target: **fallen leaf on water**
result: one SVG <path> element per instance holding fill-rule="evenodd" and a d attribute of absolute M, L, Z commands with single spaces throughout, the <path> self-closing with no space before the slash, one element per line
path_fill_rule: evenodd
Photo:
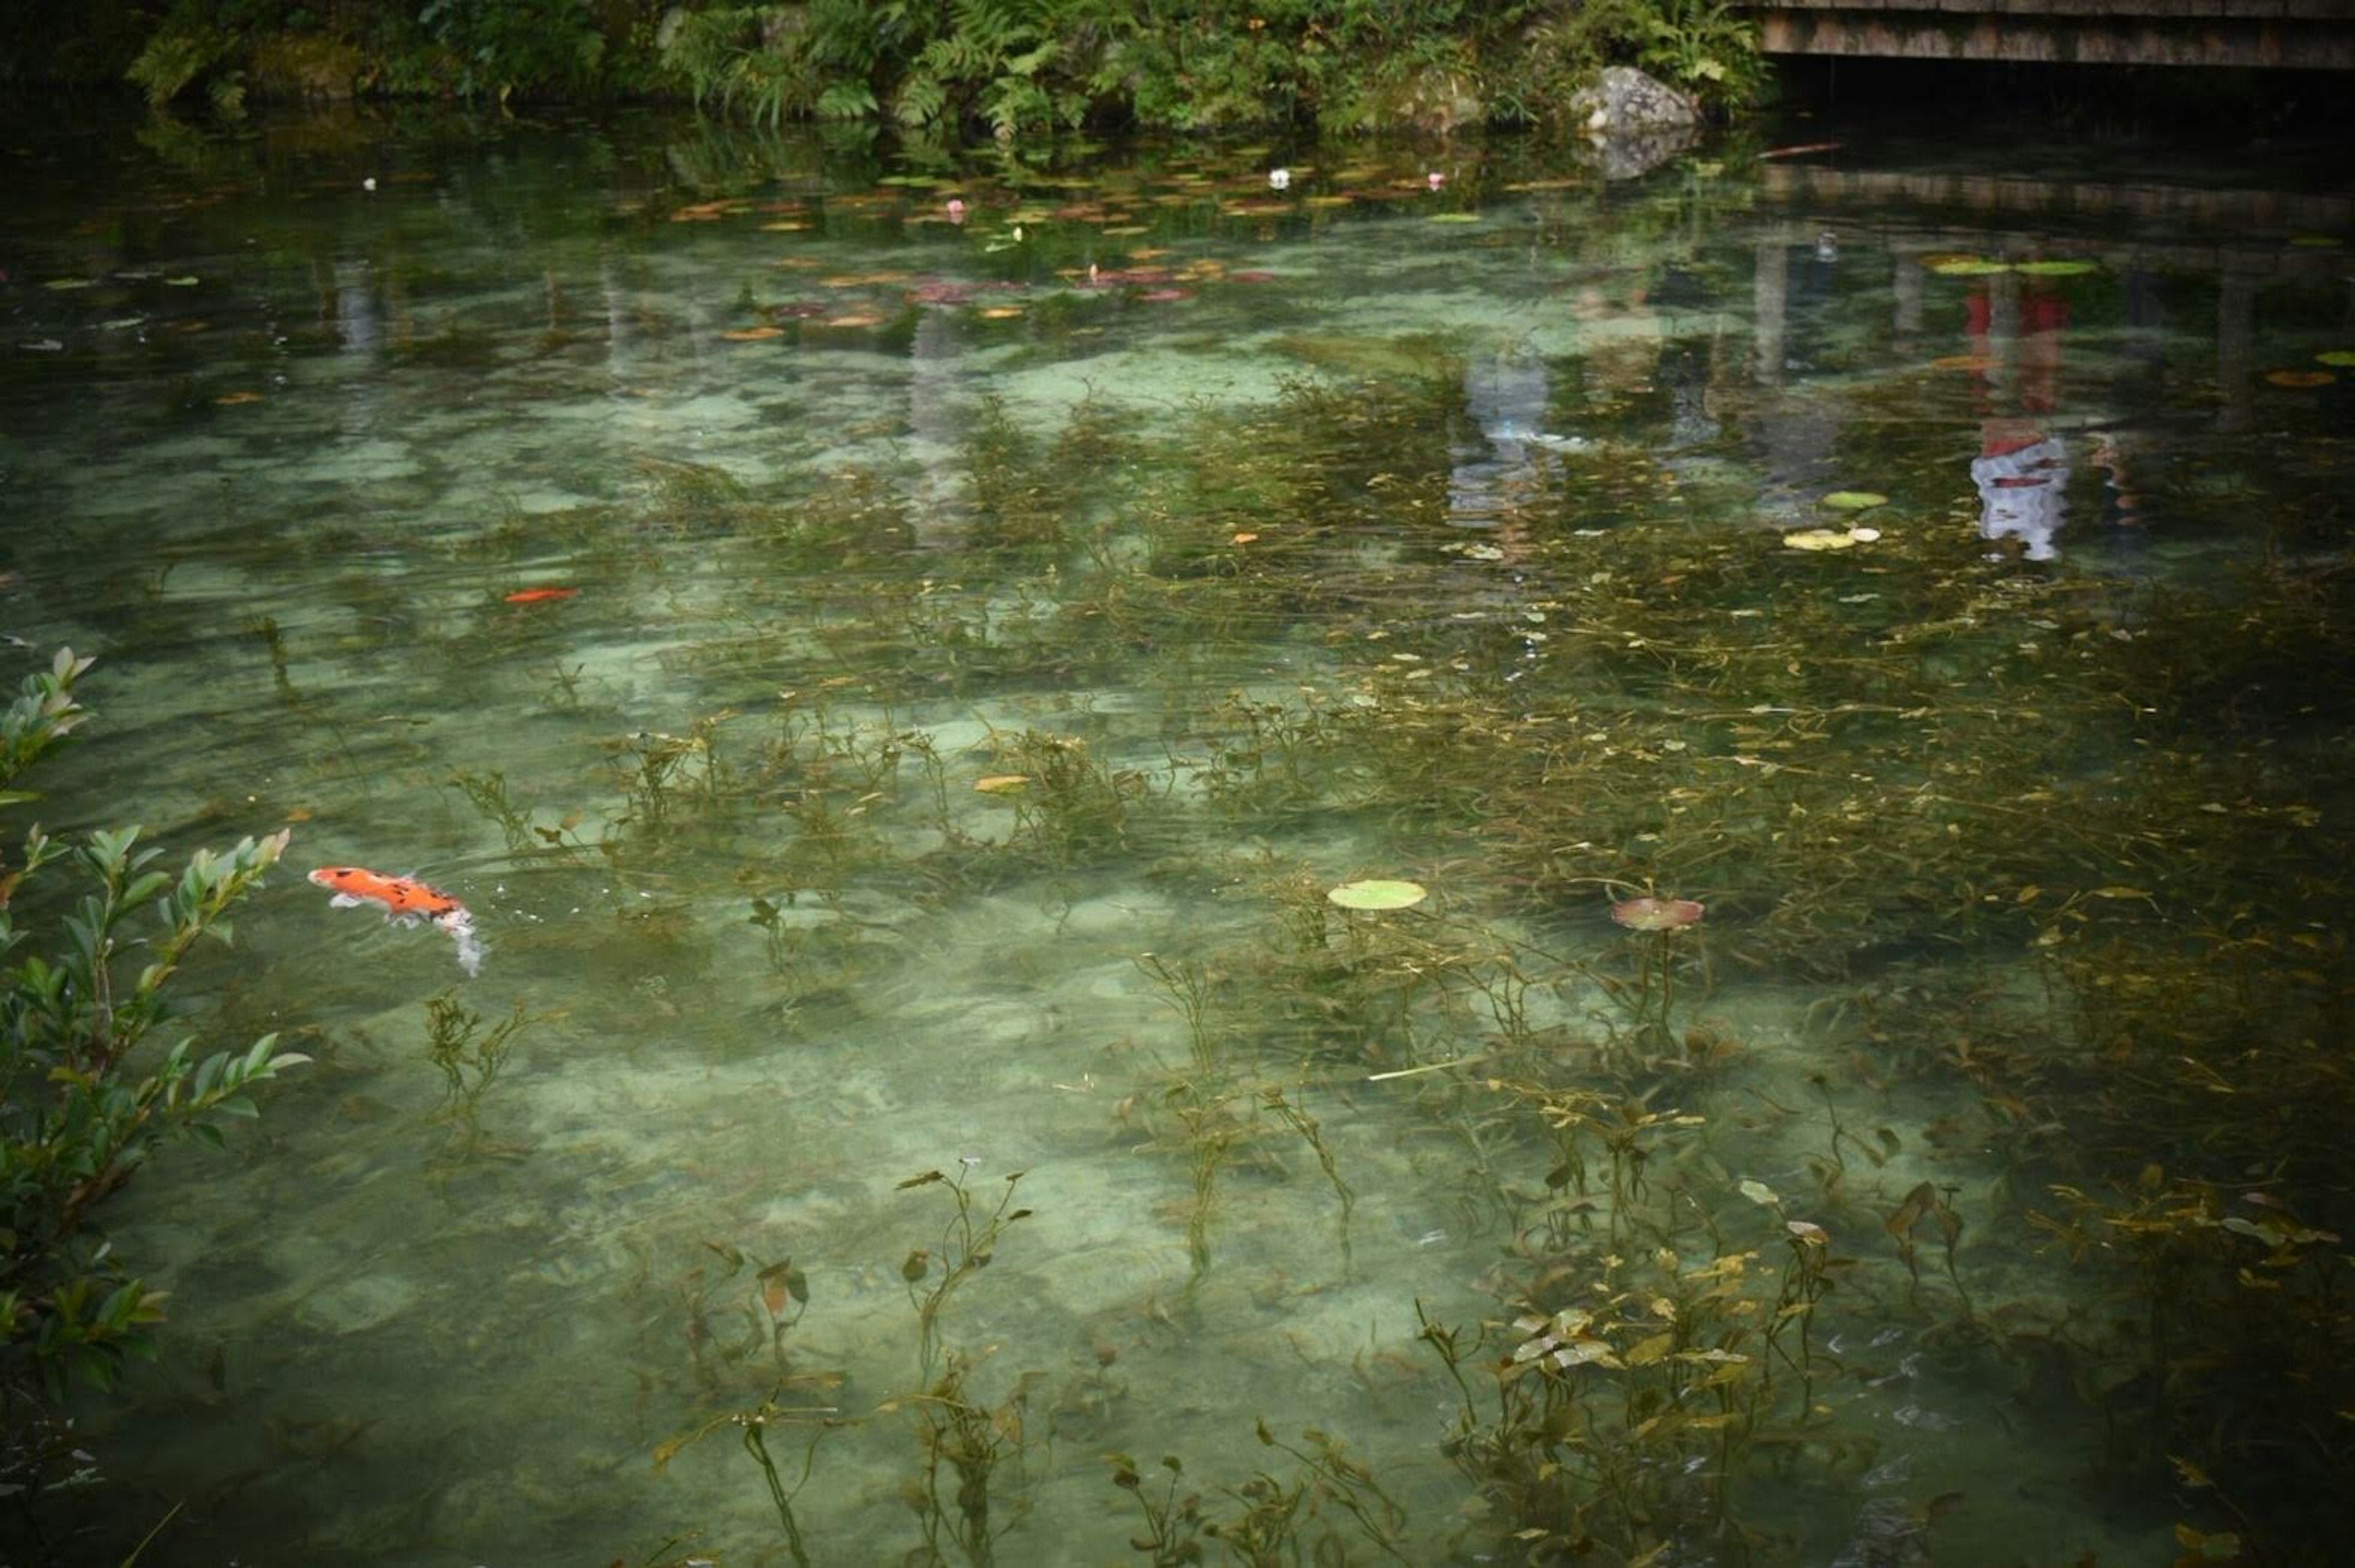
<path fill-rule="evenodd" d="M 1943 356 L 1930 361 L 1930 368 L 1945 371 L 1980 371 L 1989 368 L 1993 363 L 1991 356 L 1974 354 Z"/>
<path fill-rule="evenodd" d="M 1785 548 L 1811 551 L 1837 550 L 1850 548 L 1859 541 L 1848 531 L 1821 528 L 1809 528 L 1785 533 L 1782 541 Z"/>
<path fill-rule="evenodd" d="M 2309 389 L 2331 384 L 2338 379 L 2332 372 L 2325 370 L 2295 370 L 2283 369 L 2267 372 L 2264 379 L 2275 386 L 2296 389 Z"/>
<path fill-rule="evenodd" d="M 1005 319 L 1018 317 L 1025 314 L 1023 307 L 1011 305 L 999 305 L 982 308 L 977 314 L 985 319 Z"/>
<path fill-rule="evenodd" d="M 880 315 L 869 313 L 852 313 L 824 319 L 816 324 L 826 327 L 846 328 L 865 328 L 879 325 L 882 319 Z"/>
<path fill-rule="evenodd" d="M 1244 531 L 1232 534 L 1231 542 L 1240 545 L 1253 542 L 1259 539 L 1260 535 L 1254 532 Z"/>
<path fill-rule="evenodd" d="M 264 400 L 264 393 L 250 390 L 240 390 L 218 396 L 212 400 L 218 406 L 233 406 L 253 403 Z"/>
<path fill-rule="evenodd" d="M 1436 223 L 1465 224 L 1476 223 L 1480 220 L 1479 214 L 1469 212 L 1449 212 L 1431 215 L 1429 221 Z"/>
<path fill-rule="evenodd" d="M 1875 492 L 1842 490 L 1828 494 L 1822 499 L 1822 505 L 1842 510 L 1861 510 L 1885 505 L 1890 497 Z"/>
<path fill-rule="evenodd" d="M 718 335 L 724 340 L 738 342 L 762 341 L 774 338 L 783 335 L 783 329 L 775 325 L 765 325 L 750 327 L 724 330 Z"/>
<path fill-rule="evenodd" d="M 986 775 L 976 780 L 974 788 L 978 792 L 987 794 L 1007 794 L 1027 790 L 1029 781 L 1026 774 Z"/>

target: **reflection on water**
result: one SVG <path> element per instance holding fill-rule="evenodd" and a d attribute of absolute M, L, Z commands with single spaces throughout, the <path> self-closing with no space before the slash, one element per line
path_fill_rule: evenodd
<path fill-rule="evenodd" d="M 279 1029 L 317 1059 L 224 1154 L 179 1148 L 116 1200 L 113 1237 L 174 1295 L 165 1360 L 83 1416 L 110 1487 L 43 1515 L 82 1561 L 117 1560 L 177 1503 L 145 1560 L 1031 1562 L 1176 1561 L 1201 1529 L 1346 1561 L 1987 1562 L 2154 1560 L 2185 1529 L 2264 1531 L 2281 1561 L 2312 1557 L 2345 1392 L 2339 880 L 2345 847 L 2345 204 L 2234 188 L 2069 187 L 1877 163 L 1868 148 L 1764 165 L 1704 146 L 1632 179 L 1508 145 L 1412 160 L 1347 146 L 1283 159 L 1165 146 L 1058 168 L 900 164 L 649 119 L 623 128 L 168 139 L 119 160 L 39 128 L 0 231 L 0 631 L 99 655 L 88 742 L 48 780 L 51 830 L 136 817 L 178 850 L 293 823 L 293 863 L 421 875 L 470 909 L 483 967 L 285 878 L 197 976 L 197 1021 L 227 1036 Z M 1377 878 L 1424 890 L 1395 908 L 1342 908 L 1327 890 Z M 1706 907 L 1665 928 L 1613 910 L 1651 893 Z"/>

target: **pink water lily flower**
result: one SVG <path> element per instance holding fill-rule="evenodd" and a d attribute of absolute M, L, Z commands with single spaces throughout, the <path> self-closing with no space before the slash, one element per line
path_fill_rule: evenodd
<path fill-rule="evenodd" d="M 1639 931 L 1653 932 L 1675 930 L 1699 923 L 1705 915 L 1705 905 L 1695 901 L 1646 896 L 1617 902 L 1611 909 L 1612 919 L 1622 926 Z"/>

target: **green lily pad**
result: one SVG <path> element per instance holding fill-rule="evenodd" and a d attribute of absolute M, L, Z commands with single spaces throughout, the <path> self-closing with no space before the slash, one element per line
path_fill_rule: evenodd
<path fill-rule="evenodd" d="M 2098 263 L 2088 260 L 2055 259 L 2018 263 L 2015 270 L 2021 274 L 2041 277 L 2057 277 L 2080 275 L 2099 271 Z"/>
<path fill-rule="evenodd" d="M 1783 536 L 1782 542 L 1785 548 L 1809 551 L 1825 551 L 1849 549 L 1858 542 L 1849 532 L 1824 528 L 1812 528 L 1788 532 Z"/>
<path fill-rule="evenodd" d="M 1446 212 L 1431 215 L 1429 221 L 1436 223 L 1467 224 L 1479 222 L 1478 213 L 1464 212 Z"/>
<path fill-rule="evenodd" d="M 1822 497 L 1822 505 L 1839 510 L 1859 511 L 1888 504 L 1889 496 L 1874 492 L 1843 490 L 1831 493 Z"/>
<path fill-rule="evenodd" d="M 1923 264 L 1933 272 L 1942 276 L 1979 276 L 2004 272 L 2011 270 L 2010 263 L 1969 255 L 1938 255 L 1923 258 Z"/>
<path fill-rule="evenodd" d="M 1418 904 L 1427 897 L 1427 890 L 1420 884 L 1407 880 L 1374 879 L 1348 882 L 1328 890 L 1326 896 L 1329 901 L 1345 909 L 1375 912 L 1400 910 Z"/>
<path fill-rule="evenodd" d="M 2333 350 L 2318 354 L 2316 357 L 2318 362 L 2328 366 L 2341 368 L 2355 368 L 2355 350 Z"/>

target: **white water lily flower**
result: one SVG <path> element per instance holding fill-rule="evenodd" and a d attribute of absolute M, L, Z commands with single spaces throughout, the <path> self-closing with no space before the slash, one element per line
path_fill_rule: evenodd
<path fill-rule="evenodd" d="M 1287 167 L 1276 167 L 1269 171 L 1268 182 L 1272 189 L 1281 191 L 1288 188 L 1291 182 L 1291 173 Z"/>

